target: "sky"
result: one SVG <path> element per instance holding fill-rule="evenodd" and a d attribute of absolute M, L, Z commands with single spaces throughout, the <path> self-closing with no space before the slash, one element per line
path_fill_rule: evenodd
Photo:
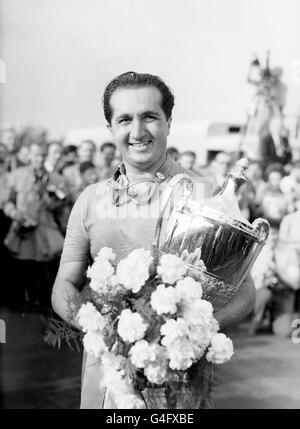
<path fill-rule="evenodd" d="M 176 99 L 173 122 L 224 121 L 244 121 L 248 104 L 255 90 L 246 82 L 248 66 L 254 52 L 263 60 L 267 49 L 271 49 L 271 66 L 282 66 L 284 70 L 283 80 L 287 83 L 289 90 L 286 112 L 294 115 L 300 108 L 300 0 L 78 0 L 0 0 L 1 25 L 0 36 L 0 58 L 6 69 L 6 82 L 0 84 L 1 106 L 1 123 L 22 125 L 29 124 L 46 127 L 54 135 L 58 136 L 74 128 L 103 126 L 105 123 L 101 106 L 101 96 L 106 85 L 114 76 L 129 70 L 152 73 L 161 76 L 174 91 Z"/>

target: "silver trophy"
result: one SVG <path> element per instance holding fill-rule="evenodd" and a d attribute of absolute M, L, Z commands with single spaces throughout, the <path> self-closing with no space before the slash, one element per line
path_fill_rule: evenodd
<path fill-rule="evenodd" d="M 204 298 L 212 303 L 216 311 L 226 304 L 238 290 L 267 240 L 270 227 L 266 219 L 257 218 L 251 225 L 243 216 L 238 205 L 238 191 L 240 186 L 247 181 L 243 174 L 248 165 L 248 161 L 244 158 L 239 161 L 239 170 L 235 173 L 230 173 L 221 191 L 214 197 L 200 201 L 192 200 L 193 182 L 188 175 L 180 174 L 172 178 L 166 191 L 161 206 L 160 216 L 157 222 L 155 238 L 153 245 L 163 254 L 167 253 L 175 254 L 183 259 L 188 266 L 188 274 L 203 284 Z M 174 192 L 179 186 L 181 190 L 181 196 L 170 211 L 170 215 L 166 217 L 165 213 Z M 204 269 L 202 261 L 206 264 Z"/>

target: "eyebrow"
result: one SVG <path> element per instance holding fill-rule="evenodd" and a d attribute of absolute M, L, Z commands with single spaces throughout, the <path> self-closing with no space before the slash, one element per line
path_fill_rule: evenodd
<path fill-rule="evenodd" d="M 139 114 L 139 116 L 150 116 L 148 115 L 160 116 L 160 113 L 156 111 L 146 110 L 148 111 L 145 111 Z M 122 114 L 116 117 L 116 121 L 117 120 L 127 117 L 131 117 L 132 115 L 128 113 L 123 113 L 125 114 Z"/>

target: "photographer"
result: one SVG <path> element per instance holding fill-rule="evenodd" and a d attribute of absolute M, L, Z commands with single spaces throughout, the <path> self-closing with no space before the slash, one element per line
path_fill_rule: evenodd
<path fill-rule="evenodd" d="M 5 244 L 13 258 L 13 266 L 16 268 L 11 271 L 16 277 L 12 283 L 19 286 L 19 296 L 24 302 L 24 291 L 26 300 L 35 305 L 49 306 L 50 302 L 51 285 L 56 274 L 58 260 L 63 246 L 63 236 L 57 221 L 60 213 L 66 203 L 66 196 L 63 177 L 55 173 L 47 172 L 44 167 L 45 153 L 45 148 L 37 143 L 32 143 L 29 148 L 30 166 L 17 168 L 11 175 L 8 183 L 9 190 L 7 202 L 4 206 L 4 212 L 13 221 L 5 240 Z"/>

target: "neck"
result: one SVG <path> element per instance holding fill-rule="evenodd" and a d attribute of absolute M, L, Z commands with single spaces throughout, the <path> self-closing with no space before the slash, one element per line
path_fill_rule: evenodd
<path fill-rule="evenodd" d="M 137 180 L 142 177 L 154 175 L 158 172 L 166 160 L 166 154 L 163 159 L 163 160 L 160 159 L 159 161 L 150 166 L 144 167 L 146 168 L 137 167 L 127 163 L 125 160 L 124 162 L 125 167 L 126 171 L 126 175 L 130 181 Z"/>

